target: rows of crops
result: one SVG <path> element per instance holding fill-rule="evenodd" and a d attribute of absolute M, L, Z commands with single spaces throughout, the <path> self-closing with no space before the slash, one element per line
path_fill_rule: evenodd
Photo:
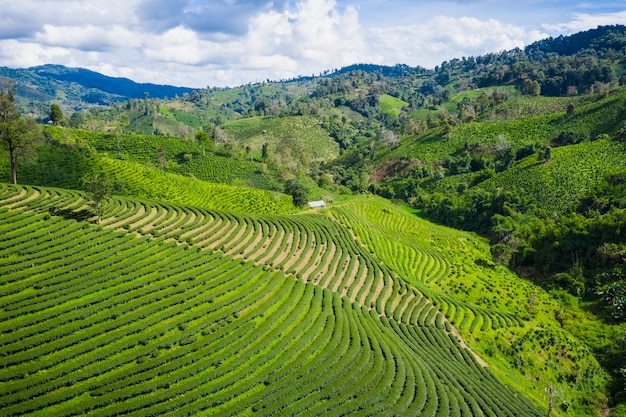
<path fill-rule="evenodd" d="M 78 189 L 82 186 L 82 178 L 89 172 L 100 170 L 115 182 L 116 194 L 130 194 L 141 197 L 178 203 L 184 202 L 204 207 L 255 213 L 287 213 L 294 210 L 292 198 L 281 193 L 265 190 L 211 183 L 186 176 L 172 174 L 134 162 L 97 156 L 85 148 L 65 146 L 45 146 L 45 151 L 40 152 L 38 164 L 26 164 L 17 171 L 20 182 L 61 188 Z M 10 175 L 7 163 L 0 165 L 0 180 L 9 181 Z"/>
<path fill-rule="evenodd" d="M 619 132 L 624 116 L 622 105 L 626 96 L 626 90 L 617 90 L 607 97 L 590 103 L 573 98 L 570 102 L 578 104 L 572 117 L 566 117 L 564 111 L 556 105 L 553 113 L 538 111 L 529 113 L 538 115 L 530 117 L 518 117 L 512 120 L 471 122 L 456 125 L 449 134 L 444 134 L 444 128 L 431 129 L 419 136 L 403 141 L 401 145 L 390 154 L 395 157 L 416 157 L 424 161 L 442 161 L 464 148 L 465 144 L 474 145 L 495 145 L 503 138 L 516 150 L 533 143 L 548 144 L 563 131 L 574 131 L 584 133 L 589 140 L 601 134 L 613 136 Z M 502 106 L 503 112 L 510 111 L 510 103 L 505 102 Z"/>
<path fill-rule="evenodd" d="M 293 210 L 293 205 L 290 196 L 274 192 L 249 188 L 235 187 L 222 184 L 214 184 L 187 177 L 168 174 L 157 170 L 151 169 L 139 164 L 106 158 L 101 158 L 99 165 L 112 177 L 122 184 L 127 193 L 146 198 L 177 203 L 185 202 L 204 207 L 255 213 L 285 213 Z"/>
<path fill-rule="evenodd" d="M 312 161 L 326 161 L 339 155 L 339 146 L 320 125 L 316 119 L 308 116 L 273 117 L 267 117 L 254 117 L 242 119 L 226 123 L 223 127 L 225 132 L 234 138 L 239 143 L 250 146 L 254 149 L 260 150 L 263 144 L 267 143 L 271 153 L 282 153 L 287 147 L 294 158 Z"/>
<path fill-rule="evenodd" d="M 193 141 L 167 137 L 132 134 L 127 135 L 80 130 L 62 129 L 54 127 L 46 127 L 47 134 L 63 143 L 68 142 L 79 142 L 90 146 L 100 152 L 105 152 L 118 158 L 143 164 L 147 163 L 157 167 L 164 161 L 166 171 L 185 175 L 190 174 L 200 179 L 216 183 L 231 183 L 235 180 L 249 182 L 257 188 L 270 188 L 270 184 L 267 178 L 259 172 L 256 164 L 250 161 L 236 159 L 218 155 L 211 152 L 205 152 L 202 145 Z M 163 161 L 159 161 L 159 152 L 162 152 Z M 190 159 L 185 159 L 185 154 Z"/>
<path fill-rule="evenodd" d="M 127 199 L 111 199 L 101 228 L 90 223 L 82 194 L 56 189 L 0 185 L 0 405 L 3 415 L 135 415 L 192 414 L 239 415 L 301 415 L 538 416 L 544 413 L 494 377 L 452 335 L 426 319 L 418 325 L 394 318 L 392 308 L 373 307 L 354 301 L 338 285 L 321 285 L 298 275 L 298 260 L 276 260 L 272 267 L 265 258 L 281 248 L 265 251 L 261 243 L 283 245 L 299 259 L 307 256 L 291 243 L 314 251 L 334 247 L 327 261 L 332 263 L 344 242 L 330 220 L 230 215 L 223 213 Z M 373 261 L 353 241 L 351 258 L 359 258 L 359 265 Z M 423 303 L 424 297 L 399 298 L 406 306 Z M 398 291 L 414 291 L 408 285 Z M 215 246 L 202 240 L 215 239 Z"/>
<path fill-rule="evenodd" d="M 623 156 L 626 148 L 624 143 L 608 139 L 601 139 L 596 141 L 555 148 L 551 160 L 547 162 L 538 162 L 536 156 L 530 156 L 514 167 L 497 175 L 481 184 L 481 188 L 492 192 L 497 189 L 510 190 L 523 190 L 532 203 L 538 207 L 553 212 L 563 212 L 574 210 L 583 198 L 587 197 L 588 191 L 592 185 L 597 183 L 610 172 L 626 167 L 626 160 Z"/>
<path fill-rule="evenodd" d="M 516 311 L 506 311 L 506 306 L 490 305 L 481 306 L 469 298 L 464 301 L 458 296 L 452 296 L 449 290 L 458 281 L 468 284 L 475 280 L 474 288 L 466 288 L 464 292 L 476 291 L 484 295 L 489 292 L 484 283 L 493 280 L 493 273 L 489 272 L 483 277 L 471 277 L 466 274 L 466 265 L 481 256 L 472 242 L 460 234 L 450 229 L 438 228 L 433 231 L 433 225 L 418 219 L 377 200 L 364 203 L 346 205 L 332 209 L 332 213 L 339 221 L 353 229 L 358 238 L 394 271 L 417 288 L 431 300 L 453 325 L 463 332 L 467 332 L 523 325 L 522 321 Z M 472 267 L 472 274 L 480 273 L 480 268 Z"/>
<path fill-rule="evenodd" d="M 202 250 L 217 251 L 280 270 L 304 280 L 336 292 L 354 302 L 406 323 L 421 324 L 434 321 L 437 311 L 420 293 L 392 275 L 388 269 L 378 264 L 371 254 L 363 249 L 346 230 L 324 216 L 316 215 L 284 217 L 276 216 L 254 216 L 155 202 L 114 198 L 105 206 L 101 225 L 106 228 L 167 240 L 174 240 Z M 10 187 L 12 191 L 8 190 L 6 204 L 13 208 L 61 213 L 76 217 L 78 207 L 84 212 L 86 201 L 76 193 L 63 190 L 33 187 Z"/>

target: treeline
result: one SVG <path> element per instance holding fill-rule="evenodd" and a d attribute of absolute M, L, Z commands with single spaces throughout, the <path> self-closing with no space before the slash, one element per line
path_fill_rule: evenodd
<path fill-rule="evenodd" d="M 626 170 L 621 170 L 608 176 L 589 198 L 582 202 L 576 211 L 560 214 L 537 208 L 521 190 L 498 190 L 491 192 L 479 189 L 470 189 L 460 198 L 437 193 L 419 193 L 414 204 L 436 221 L 457 228 L 478 232 L 491 238 L 494 261 L 517 269 L 548 289 L 563 288 L 575 295 L 595 295 L 601 286 L 608 284 L 606 272 L 613 270 L 611 278 L 624 281 L 626 271 L 620 272 L 626 261 L 626 230 L 623 226 L 626 222 Z M 617 319 L 626 320 L 626 305 L 606 304 L 607 310 Z"/>

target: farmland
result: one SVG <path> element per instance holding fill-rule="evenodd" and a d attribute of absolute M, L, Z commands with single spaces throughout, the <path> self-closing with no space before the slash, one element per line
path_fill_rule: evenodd
<path fill-rule="evenodd" d="M 65 117 L 56 103 L 47 124 L 45 105 L 22 96 L 17 102 L 22 113 L 34 115 L 39 124 L 11 108 L 11 83 L 1 92 L 11 120 L 0 122 L 2 133 L 29 126 L 21 153 L 8 146 L 11 135 L 0 138 L 0 415 L 208 415 L 555 416 L 624 417 L 626 408 L 626 161 L 626 80 L 623 76 L 626 27 L 604 27 L 577 36 L 541 41 L 522 50 L 451 60 L 433 69 L 362 64 L 278 83 L 268 80 L 235 88 L 198 88 L 171 99 L 148 96 L 86 108 L 61 102 Z M 324 208 L 308 208 L 306 201 L 325 199 Z M 32 74 L 16 81 L 20 92 Z"/>
<path fill-rule="evenodd" d="M 543 415 L 541 410 L 494 377 L 453 334 L 450 322 L 416 285 L 404 281 L 356 241 L 349 230 L 322 214 L 286 216 L 238 215 L 192 207 L 116 197 L 107 204 L 100 227 L 92 224 L 84 195 L 62 189 L 3 185 L 0 191 L 3 256 L 0 260 L 2 274 L 1 361 L 2 406 L 5 416 L 25 413 L 67 415 L 89 412 L 105 415 L 129 414 L 156 415 L 172 410 L 192 414 L 202 412 L 221 415 L 274 414 L 337 415 L 347 413 L 422 415 Z M 427 258 L 419 268 L 425 271 L 422 280 L 446 279 L 446 272 Z M 519 327 L 503 313 L 493 313 L 502 327 Z"/>

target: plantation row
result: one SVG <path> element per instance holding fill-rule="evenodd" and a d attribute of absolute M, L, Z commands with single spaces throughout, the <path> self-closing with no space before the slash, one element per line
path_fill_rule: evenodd
<path fill-rule="evenodd" d="M 593 139 L 602 134 L 615 135 L 620 131 L 624 115 L 622 103 L 626 97 L 626 90 L 622 89 L 612 93 L 606 98 L 595 97 L 598 101 L 590 102 L 581 99 L 572 116 L 566 116 L 565 111 L 558 112 L 532 111 L 533 117 L 520 117 L 520 112 L 526 112 L 524 103 L 518 104 L 517 100 L 511 102 L 510 106 L 519 107 L 513 110 L 508 110 L 514 114 L 515 120 L 483 121 L 458 124 L 447 135 L 441 127 L 429 130 L 411 140 L 404 140 L 401 146 L 391 152 L 392 157 L 416 157 L 423 161 L 442 161 L 464 148 L 465 144 L 482 146 L 487 145 L 493 146 L 502 140 L 511 145 L 514 151 L 534 143 L 548 145 L 563 131 L 574 131 L 582 133 L 586 139 Z M 567 103 L 576 103 L 577 98 L 568 98 Z M 506 101 L 501 109 L 505 111 L 509 106 Z M 537 98 L 533 98 L 532 103 L 536 103 Z"/>
<path fill-rule="evenodd" d="M 30 163 L 24 159 L 18 162 L 17 176 L 20 183 L 33 184 L 70 189 L 79 189 L 81 185 L 81 179 L 87 173 L 97 169 L 98 157 L 87 148 L 67 145 L 51 146 L 44 144 L 38 150 L 37 163 Z M 7 155 L 0 154 L 0 181 L 9 182 L 11 177 Z"/>
<path fill-rule="evenodd" d="M 270 152 L 280 154 L 287 148 L 294 159 L 307 159 L 311 161 L 326 161 L 337 157 L 339 153 L 339 146 L 320 125 L 319 121 L 314 118 L 307 116 L 268 117 L 255 117 L 245 118 L 225 123 L 223 127 L 224 131 L 242 145 L 248 145 L 257 150 L 261 150 L 263 144 L 267 144 Z M 293 161 L 284 161 L 285 165 Z"/>
<path fill-rule="evenodd" d="M 488 191 L 493 192 L 498 189 L 507 190 L 523 190 L 525 195 L 539 208 L 562 213 L 576 209 L 577 204 L 588 195 L 588 191 L 592 185 L 596 184 L 609 173 L 622 168 L 626 166 L 626 161 L 623 155 L 626 150 L 626 146 L 623 142 L 607 139 L 601 139 L 596 141 L 555 148 L 552 159 L 548 162 L 537 162 L 537 156 L 529 156 L 518 165 L 482 183 L 479 187 Z"/>
<path fill-rule="evenodd" d="M 175 203 L 185 203 L 207 208 L 250 213 L 262 213 L 266 214 L 287 213 L 294 210 L 291 197 L 280 193 L 242 187 L 234 187 L 222 184 L 209 183 L 183 176 L 169 174 L 134 163 L 106 158 L 100 159 L 100 167 L 122 185 L 127 194 L 144 198 Z"/>
<path fill-rule="evenodd" d="M 26 165 L 18 170 L 19 182 L 70 189 L 81 189 L 82 179 L 87 173 L 95 171 L 104 171 L 114 182 L 115 193 L 121 195 L 128 194 L 156 200 L 178 203 L 184 202 L 207 208 L 254 213 L 276 214 L 293 212 L 294 208 L 291 197 L 281 193 L 265 190 L 210 183 L 186 176 L 167 173 L 158 169 L 150 168 L 138 163 L 113 159 L 95 155 L 85 148 L 44 145 L 45 151 L 40 152 L 38 163 Z M 7 162 L 0 165 L 0 180 L 9 181 L 10 175 Z"/>
<path fill-rule="evenodd" d="M 322 286 L 222 253 L 169 240 L 168 235 L 136 238 L 137 229 L 130 233 L 130 225 L 138 226 L 157 206 L 144 201 L 136 211 L 130 201 L 120 199 L 106 210 L 119 209 L 117 222 L 103 228 L 75 219 L 84 209 L 85 200 L 79 194 L 61 190 L 0 185 L 0 405 L 3 415 L 74 415 L 92 413 L 101 416 L 126 415 L 190 415 L 206 412 L 218 415 L 307 415 L 538 416 L 544 413 L 510 388 L 498 382 L 451 334 L 426 321 L 420 326 L 401 323 Z M 217 218 L 217 213 L 196 210 L 195 215 L 185 212 L 190 224 L 202 215 Z"/>
<path fill-rule="evenodd" d="M 123 199 L 112 199 L 105 210 L 102 226 L 163 239 L 172 239 L 206 250 L 219 251 L 295 275 L 299 278 L 331 290 L 361 305 L 375 309 L 378 313 L 405 323 L 420 324 L 437 322 L 439 326 L 448 326 L 433 306 L 432 300 L 450 322 L 464 331 L 484 330 L 523 324 L 517 316 L 462 302 L 433 290 L 451 273 L 451 266 L 441 255 L 414 245 L 402 244 L 400 238 L 384 239 L 387 233 L 407 228 L 407 224 L 401 225 L 381 224 L 355 230 L 364 243 L 374 248 L 374 252 L 406 280 L 399 280 L 360 246 L 346 230 L 321 216 L 271 217 L 247 216 L 145 201 L 141 203 Z M 51 199 L 45 192 L 34 200 L 25 200 L 26 207 L 10 199 L 12 206 L 44 210 L 39 201 L 52 202 L 52 211 L 68 212 L 75 208 L 77 196 L 67 197 L 73 205 L 65 206 L 63 200 Z M 334 209 L 333 213 L 345 221 L 349 213 L 358 213 L 361 208 L 369 208 L 370 215 L 383 214 L 382 219 L 389 218 L 400 219 L 400 216 L 386 216 L 378 206 L 364 204 L 351 210 Z M 419 291 L 409 287 L 406 282 L 416 285 Z M 353 221 L 354 225 L 367 223 Z"/>
<path fill-rule="evenodd" d="M 190 174 L 200 179 L 216 183 L 230 183 L 236 179 L 250 182 L 256 187 L 269 189 L 270 185 L 267 179 L 259 172 L 255 163 L 248 161 L 242 161 L 208 152 L 204 149 L 202 144 L 174 138 L 133 134 L 132 135 L 96 132 L 77 129 L 73 130 L 47 126 L 46 131 L 52 137 L 62 142 L 73 141 L 86 144 L 100 152 L 105 152 L 115 157 L 143 164 L 148 163 L 156 167 L 164 163 L 166 171 L 173 172 L 184 175 Z"/>
<path fill-rule="evenodd" d="M 352 229 L 365 246 L 369 247 L 382 261 L 431 300 L 453 325 L 463 332 L 472 333 L 478 329 L 483 330 L 524 325 L 516 311 L 501 311 L 501 302 L 483 307 L 473 302 L 459 301 L 460 296 L 452 297 L 445 289 L 455 282 L 468 282 L 471 278 L 466 276 L 465 265 L 478 255 L 473 243 L 452 230 L 443 228 L 433 231 L 430 223 L 422 222 L 414 218 L 409 219 L 407 214 L 394 209 L 391 204 L 384 204 L 371 201 L 367 204 L 353 204 L 332 209 L 332 214 L 339 221 Z M 483 282 L 488 282 L 493 279 L 492 274 L 488 272 Z M 479 268 L 472 268 L 472 273 L 476 273 Z M 480 288 L 480 292 L 485 294 L 485 288 Z M 444 258 L 443 253 L 449 254 Z"/>
<path fill-rule="evenodd" d="M 218 251 L 294 275 L 303 280 L 321 286 L 390 318 L 407 323 L 424 325 L 435 321 L 444 326 L 436 309 L 422 294 L 395 277 L 388 269 L 378 263 L 369 252 L 365 251 L 344 228 L 322 216 L 314 215 L 285 217 L 273 216 L 253 216 L 215 211 L 163 203 L 113 198 L 104 209 L 101 225 L 106 228 L 166 240 L 173 240 L 203 250 Z M 77 193 L 56 189 L 7 186 L 0 190 L 0 197 L 8 207 L 39 212 L 59 213 L 71 218 L 92 217 L 86 208 L 87 201 Z"/>

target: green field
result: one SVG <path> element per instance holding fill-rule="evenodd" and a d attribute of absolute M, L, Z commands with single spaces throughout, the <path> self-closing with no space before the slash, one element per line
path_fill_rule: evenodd
<path fill-rule="evenodd" d="M 536 154 L 527 157 L 515 164 L 510 168 L 479 184 L 474 188 L 494 193 L 498 190 L 513 191 L 525 197 L 529 203 L 546 212 L 563 213 L 576 209 L 581 200 L 589 195 L 589 190 L 610 172 L 616 171 L 626 166 L 626 160 L 623 156 L 626 147 L 624 143 L 608 139 L 601 139 L 596 141 L 555 148 L 550 161 L 539 160 Z M 456 189 L 460 183 L 471 183 L 472 173 L 447 177 L 441 181 L 433 184 L 432 191 L 449 192 Z"/>
<path fill-rule="evenodd" d="M 409 104 L 404 101 L 399 99 L 391 96 L 387 94 L 382 94 L 379 99 L 379 106 L 382 113 L 389 116 L 392 120 L 396 120 L 400 114 L 401 110 Z"/>
<path fill-rule="evenodd" d="M 81 193 L 55 188 L 0 185 L 1 251 L 0 380 L 3 415 L 139 414 L 156 416 L 172 410 L 179 414 L 255 415 L 337 415 L 366 413 L 370 415 L 445 415 L 542 416 L 540 391 L 550 373 L 536 374 L 537 383 L 518 383 L 513 366 L 499 362 L 502 354 L 480 352 L 486 342 L 510 335 L 512 342 L 538 329 L 536 318 L 514 318 L 515 307 L 494 304 L 502 294 L 488 280 L 490 266 L 472 267 L 467 261 L 484 258 L 486 245 L 465 233 L 449 231 L 420 220 L 382 200 L 357 200 L 323 212 L 287 216 L 245 215 L 188 206 L 117 197 L 107 203 L 100 226 L 94 225 L 88 203 Z M 577 370 L 598 375 L 581 383 L 602 384 L 597 364 L 574 342 L 559 334 L 577 355 Z M 509 286 L 505 296 L 521 304 L 531 287 L 528 283 L 521 287 Z M 450 289 L 473 282 L 470 296 L 456 298 Z M 492 367 L 485 367 L 459 338 L 475 346 Z M 561 383 L 573 402 L 577 405 L 575 384 Z M 552 306 L 540 294 L 537 313 Z M 502 283 L 518 278 L 498 271 Z M 551 363 L 552 349 L 546 348 L 546 363 Z M 386 237 L 390 233 L 402 238 L 395 243 Z M 419 244 L 412 243 L 414 234 L 423 236 Z M 537 371 L 533 367 L 523 369 L 524 374 Z M 476 300 L 478 292 L 490 300 Z"/>
<path fill-rule="evenodd" d="M 229 135 L 234 138 L 241 148 L 248 146 L 256 153 L 260 154 L 263 144 L 267 144 L 270 158 L 279 156 L 282 163 L 288 166 L 295 159 L 306 165 L 316 161 L 327 161 L 339 155 L 339 146 L 320 125 L 319 121 L 314 118 L 306 116 L 275 117 L 264 116 L 242 119 L 224 124 L 223 130 Z"/>
<path fill-rule="evenodd" d="M 593 139 L 602 134 L 613 136 L 618 133 L 623 123 L 625 112 L 623 104 L 626 99 L 626 89 L 619 89 L 607 97 L 589 96 L 576 99 L 553 98 L 517 99 L 510 103 L 506 102 L 499 107 L 504 115 L 503 118 L 459 124 L 451 128 L 449 133 L 445 135 L 443 127 L 428 130 L 421 135 L 404 137 L 401 142 L 401 146 L 391 152 L 388 156 L 399 158 L 413 157 L 428 162 L 443 162 L 447 157 L 460 153 L 466 146 L 475 147 L 492 147 L 504 140 L 510 144 L 514 150 L 533 144 L 548 144 L 564 131 L 577 131 L 587 139 Z M 567 118 L 565 111 L 568 103 L 576 103 L 573 116 Z"/>
<path fill-rule="evenodd" d="M 77 82 L 36 81 L 30 70 L 3 71 L 15 79 L 18 108 L 41 124 L 18 138 L 22 116 L 12 110 L 13 90 L 2 91 L 2 105 L 10 119 L 1 121 L 0 178 L 0 416 L 227 416 L 626 417 L 626 57 L 626 26 L 615 25 L 534 43 L 523 49 L 447 61 L 433 68 L 361 64 L 285 81 L 266 81 L 229 88 L 194 89 L 172 98 L 130 98 L 124 102 Z M 34 141 L 17 154 L 17 185 L 10 184 L 12 141 Z M 95 177 L 110 186 L 102 204 L 91 201 Z M 325 208 L 308 208 L 307 201 L 325 199 Z M 61 115 L 49 100 L 58 101 L 67 114 Z"/>
<path fill-rule="evenodd" d="M 126 135 L 111 133 L 94 132 L 76 129 L 64 129 L 53 127 L 47 127 L 46 133 L 56 145 L 78 145 L 92 149 L 99 153 L 116 159 L 134 162 L 152 167 L 161 168 L 166 172 L 192 176 L 199 179 L 215 183 L 230 184 L 240 182 L 257 188 L 272 189 L 275 183 L 271 175 L 262 173 L 258 164 L 248 159 L 241 159 L 220 155 L 206 149 L 194 140 L 168 137 L 131 134 Z M 41 154 L 43 158 L 51 158 L 51 148 L 46 148 Z M 162 160 L 158 157 L 161 151 Z"/>

